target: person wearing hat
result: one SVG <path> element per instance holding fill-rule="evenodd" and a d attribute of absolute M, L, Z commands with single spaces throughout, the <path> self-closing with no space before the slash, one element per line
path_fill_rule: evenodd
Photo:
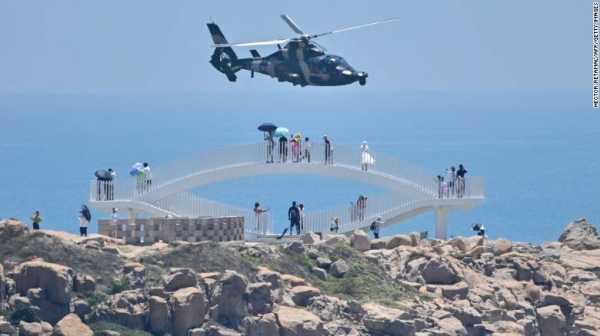
<path fill-rule="evenodd" d="M 378 216 L 376 220 L 372 223 L 370 228 L 373 233 L 375 239 L 379 239 L 379 234 L 381 225 L 384 223 L 381 216 Z"/>
<path fill-rule="evenodd" d="M 331 153 L 331 143 L 327 135 L 324 135 L 323 140 L 324 140 L 325 156 L 324 164 L 332 164 Z"/>
<path fill-rule="evenodd" d="M 333 217 L 331 223 L 330 232 L 333 232 L 338 233 L 339 227 L 339 219 L 336 215 L 336 217 Z"/>

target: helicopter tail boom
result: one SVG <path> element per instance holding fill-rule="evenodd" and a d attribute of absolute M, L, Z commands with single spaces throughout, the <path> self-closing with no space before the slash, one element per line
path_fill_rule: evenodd
<path fill-rule="evenodd" d="M 225 74 L 230 82 L 235 82 L 238 77 L 234 74 L 241 69 L 235 65 L 238 60 L 237 56 L 231 47 L 216 47 L 212 56 L 210 62 L 217 70 Z M 215 23 L 208 23 L 207 25 L 211 34 L 214 44 L 227 44 L 227 41 L 220 29 Z"/>

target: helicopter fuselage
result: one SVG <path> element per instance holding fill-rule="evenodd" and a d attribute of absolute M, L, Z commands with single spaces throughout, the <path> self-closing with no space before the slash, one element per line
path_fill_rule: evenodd
<path fill-rule="evenodd" d="M 243 69 L 251 72 L 253 77 L 253 73 L 260 73 L 277 79 L 281 82 L 289 82 L 295 85 L 330 86 L 337 86 L 350 84 L 358 81 L 362 85 L 366 84 L 367 73 L 354 70 L 342 57 L 325 53 L 310 43 L 305 43 L 301 41 L 294 41 L 288 43 L 284 48 L 266 57 L 258 57 L 239 59 L 232 64 L 232 70 L 235 71 Z"/>

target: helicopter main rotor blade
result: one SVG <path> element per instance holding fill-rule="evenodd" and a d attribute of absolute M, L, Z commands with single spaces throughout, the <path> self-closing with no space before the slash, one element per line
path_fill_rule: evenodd
<path fill-rule="evenodd" d="M 285 14 L 282 14 L 281 17 L 296 33 L 303 35 L 304 33 L 293 21 L 290 17 Z"/>
<path fill-rule="evenodd" d="M 385 20 L 369 23 L 357 26 L 342 29 L 324 33 L 322 33 L 314 35 L 310 35 L 310 38 L 315 38 L 326 35 L 342 32 L 356 29 L 365 27 L 393 21 L 400 19 L 397 17 L 393 18 L 392 18 Z"/>
<path fill-rule="evenodd" d="M 291 40 L 292 39 L 276 39 L 278 40 L 262 41 L 255 42 L 239 43 L 232 43 L 216 44 L 210 46 L 216 48 L 221 47 L 250 47 L 255 46 L 272 45 L 285 43 Z"/>

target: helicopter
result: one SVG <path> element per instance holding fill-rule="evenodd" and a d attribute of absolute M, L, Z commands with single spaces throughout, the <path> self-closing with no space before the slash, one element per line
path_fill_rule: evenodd
<path fill-rule="evenodd" d="M 209 62 L 220 72 L 225 74 L 230 82 L 234 82 L 238 79 L 236 73 L 241 70 L 249 70 L 253 79 L 255 72 L 275 78 L 280 82 L 289 82 L 296 86 L 336 86 L 347 85 L 358 81 L 359 85 L 365 85 L 368 73 L 356 70 L 342 57 L 331 54 L 326 54 L 327 49 L 313 40 L 322 36 L 398 20 L 398 17 L 318 34 L 307 34 L 299 28 L 289 16 L 284 14 L 280 16 L 299 37 L 266 41 L 239 43 L 229 43 L 221 31 L 218 25 L 213 22 L 207 24 L 214 43 L 215 50 Z M 279 50 L 263 58 L 255 49 L 250 50 L 252 58 L 238 58 L 232 47 L 251 47 L 277 44 Z M 285 43 L 284 48 L 280 46 Z"/>

